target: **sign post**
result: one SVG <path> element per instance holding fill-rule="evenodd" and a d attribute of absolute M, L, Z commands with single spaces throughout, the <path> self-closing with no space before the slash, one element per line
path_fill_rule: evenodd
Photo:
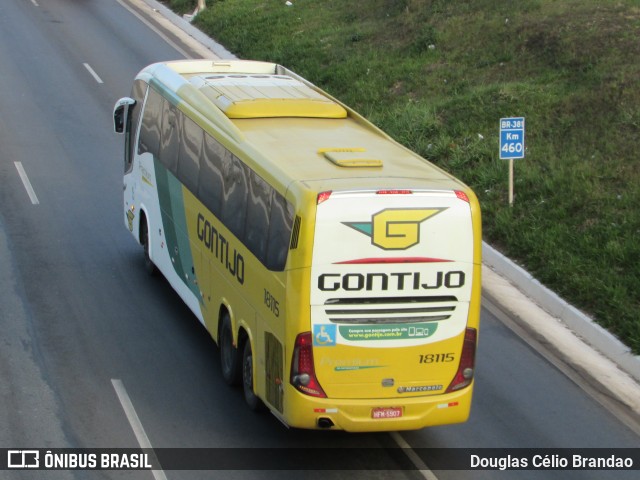
<path fill-rule="evenodd" d="M 514 159 L 522 159 L 525 155 L 525 117 L 500 118 L 500 144 L 499 151 L 500 159 L 509 159 L 509 204 L 513 207 L 514 195 Z"/>

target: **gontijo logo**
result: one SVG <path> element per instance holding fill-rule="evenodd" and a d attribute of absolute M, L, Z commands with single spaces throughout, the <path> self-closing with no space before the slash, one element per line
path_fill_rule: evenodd
<path fill-rule="evenodd" d="M 370 237 L 373 245 L 386 250 L 406 250 L 420 242 L 420 224 L 430 218 L 447 209 L 445 208 L 417 208 L 413 209 L 386 209 L 376 213 L 372 217 L 371 222 L 342 222 L 347 226 Z"/>

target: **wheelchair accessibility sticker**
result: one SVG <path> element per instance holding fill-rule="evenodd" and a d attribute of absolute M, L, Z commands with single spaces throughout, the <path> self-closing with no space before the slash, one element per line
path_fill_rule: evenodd
<path fill-rule="evenodd" d="M 336 340 L 337 330 L 336 325 L 332 324 L 323 324 L 319 325 L 314 325 L 313 332 L 313 346 L 336 346 Z"/>

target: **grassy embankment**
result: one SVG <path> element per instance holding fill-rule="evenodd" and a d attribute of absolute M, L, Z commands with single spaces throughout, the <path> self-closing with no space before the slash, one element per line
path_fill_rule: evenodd
<path fill-rule="evenodd" d="M 636 0 L 525 0 L 517 3 L 494 0 L 363 0 L 355 3 L 341 0 L 292 0 L 293 6 L 286 6 L 284 0 L 228 0 L 208 2 L 208 9 L 197 18 L 197 25 L 240 57 L 278 62 L 294 70 L 356 109 L 407 146 L 464 180 L 475 190 L 481 200 L 485 239 L 524 267 L 555 292 L 588 313 L 640 354 L 640 81 L 640 6 Z M 515 206 L 508 207 L 508 163 L 498 159 L 498 119 L 509 116 L 527 117 L 527 158 L 515 163 Z M 192 10 L 196 0 L 172 0 L 174 9 Z"/>

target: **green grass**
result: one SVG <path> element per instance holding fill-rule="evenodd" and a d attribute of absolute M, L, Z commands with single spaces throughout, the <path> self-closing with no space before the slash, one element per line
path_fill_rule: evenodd
<path fill-rule="evenodd" d="M 284 0 L 209 0 L 208 7 L 196 20 L 198 26 L 240 57 L 279 62 L 316 83 L 364 115 L 407 146 L 464 180 L 476 191 L 483 207 L 484 239 L 520 263 L 546 285 L 589 314 L 640 354 L 640 146 L 640 3 L 636 0 L 525 0 L 518 2 L 491 0 L 363 0 L 355 3 L 342 0 L 292 0 L 293 6 L 286 6 Z M 508 207 L 508 163 L 498 159 L 498 119 L 509 116 L 527 117 L 527 157 L 515 163 L 515 206 Z"/>

